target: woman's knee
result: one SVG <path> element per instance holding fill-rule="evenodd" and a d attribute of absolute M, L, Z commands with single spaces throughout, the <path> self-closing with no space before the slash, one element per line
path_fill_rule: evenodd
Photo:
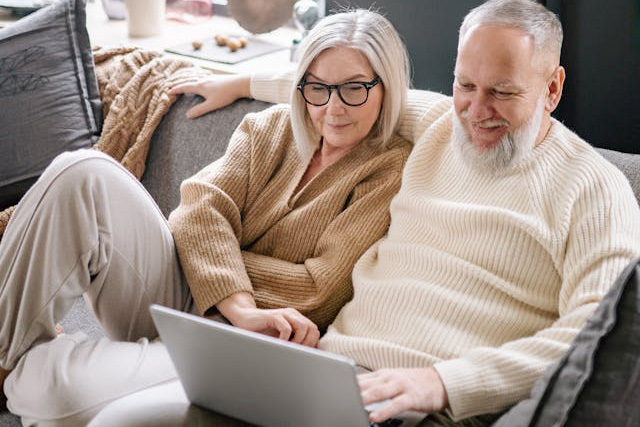
<path fill-rule="evenodd" d="M 117 192 L 122 188 L 130 188 L 131 184 L 136 185 L 136 179 L 115 160 L 106 154 L 90 149 L 85 149 L 61 154 L 55 158 L 33 187 L 29 195 L 29 199 L 37 201 L 56 200 L 55 205 L 61 207 L 82 206 L 100 194 L 104 196 L 111 192 Z"/>
<path fill-rule="evenodd" d="M 90 149 L 84 149 L 62 153 L 56 157 L 45 171 L 42 176 L 45 181 L 49 180 L 53 182 L 58 181 L 66 181 L 72 184 L 77 184 L 85 181 L 89 177 L 109 175 L 113 174 L 120 175 L 128 173 L 114 159 L 107 155 L 96 150 Z"/>

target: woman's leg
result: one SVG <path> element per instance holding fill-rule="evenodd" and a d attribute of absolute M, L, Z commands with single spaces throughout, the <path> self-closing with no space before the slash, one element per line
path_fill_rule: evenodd
<path fill-rule="evenodd" d="M 164 217 L 139 182 L 111 158 L 92 150 L 84 150 L 59 156 L 22 200 L 15 212 L 0 243 L 0 369 L 13 369 L 29 349 L 56 344 L 55 324 L 62 319 L 78 296 L 84 294 L 109 337 L 115 340 L 134 341 L 144 338 L 154 339 L 157 334 L 148 311 L 149 303 L 157 303 L 184 310 L 190 310 L 191 299 L 180 270 L 172 238 Z M 19 370 L 9 376 L 6 389 L 11 410 L 28 409 L 30 399 L 25 395 L 33 378 L 26 374 L 44 361 L 42 377 L 49 376 L 50 393 L 65 393 L 65 382 L 51 377 L 59 373 L 55 350 L 44 356 L 25 357 Z M 94 357 L 108 345 L 89 345 L 85 339 L 74 343 L 80 351 L 63 350 L 60 363 L 76 362 L 83 357 Z M 98 390 L 103 386 L 92 381 L 92 369 L 105 368 L 100 364 L 86 363 L 86 380 Z M 136 348 L 127 354 L 141 357 L 140 348 L 149 348 L 143 339 L 142 343 L 128 343 Z M 68 383 L 74 387 L 78 383 L 73 377 Z M 41 407 L 37 402 L 30 401 L 35 410 Z M 79 376 L 78 368 L 68 371 Z M 157 383 L 157 378 L 149 378 L 150 383 Z M 95 399 L 97 405 L 103 396 Z"/>
<path fill-rule="evenodd" d="M 181 426 L 196 427 L 251 427 L 251 424 L 217 413 L 190 404 L 180 382 L 176 380 L 132 394 L 110 403 L 95 416 L 87 427 L 110 427 L 114 426 L 125 427 L 177 427 Z"/>
<path fill-rule="evenodd" d="M 175 380 L 177 375 L 164 345 L 159 341 L 150 341 L 144 337 L 135 342 L 125 342 L 111 341 L 106 338 L 92 340 L 82 333 L 60 335 L 53 340 L 35 346 L 24 354 L 7 380 L 5 387 L 9 400 L 9 410 L 22 418 L 23 425 L 71 427 L 84 426 L 107 404 L 136 392 Z"/>

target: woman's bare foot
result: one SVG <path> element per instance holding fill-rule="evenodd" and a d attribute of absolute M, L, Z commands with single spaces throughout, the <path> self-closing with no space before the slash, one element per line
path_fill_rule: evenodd
<path fill-rule="evenodd" d="M 64 334 L 64 329 L 61 324 L 56 324 L 55 326 L 55 330 L 57 334 Z"/>
<path fill-rule="evenodd" d="M 5 411 L 6 409 L 6 403 L 7 399 L 4 393 L 3 388 L 5 380 L 10 373 L 12 371 L 3 370 L 5 369 L 0 368 L 0 410 Z"/>

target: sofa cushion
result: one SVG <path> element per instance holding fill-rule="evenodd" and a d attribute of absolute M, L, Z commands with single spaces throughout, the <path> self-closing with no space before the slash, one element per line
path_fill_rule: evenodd
<path fill-rule="evenodd" d="M 530 398 L 516 405 L 495 423 L 493 427 L 505 427 L 534 426 L 539 427 L 603 425 L 620 426 L 640 425 L 640 406 L 637 399 L 640 394 L 640 309 L 640 260 L 636 260 L 627 267 L 610 290 L 584 328 L 577 336 L 569 351 L 559 363 L 551 367 L 535 385 Z"/>
<path fill-rule="evenodd" d="M 597 148 L 598 152 L 609 161 L 619 168 L 625 175 L 628 179 L 636 197 L 640 204 L 640 154 L 633 154 L 620 152 L 601 148 Z"/>
<path fill-rule="evenodd" d="M 16 203 L 19 199 L 55 156 L 62 152 L 90 146 L 97 138 L 101 122 L 101 104 L 93 66 L 93 61 L 89 39 L 85 26 L 85 4 L 83 0 L 62 0 L 28 16 L 0 31 L 0 103 L 2 110 L 0 119 L 0 210 Z"/>

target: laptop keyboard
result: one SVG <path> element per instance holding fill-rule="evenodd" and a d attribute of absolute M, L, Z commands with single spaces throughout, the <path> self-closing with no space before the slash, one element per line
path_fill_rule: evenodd
<path fill-rule="evenodd" d="M 393 418 L 387 420 L 380 423 L 370 423 L 369 426 L 372 427 L 398 427 L 402 425 L 404 420 Z"/>

